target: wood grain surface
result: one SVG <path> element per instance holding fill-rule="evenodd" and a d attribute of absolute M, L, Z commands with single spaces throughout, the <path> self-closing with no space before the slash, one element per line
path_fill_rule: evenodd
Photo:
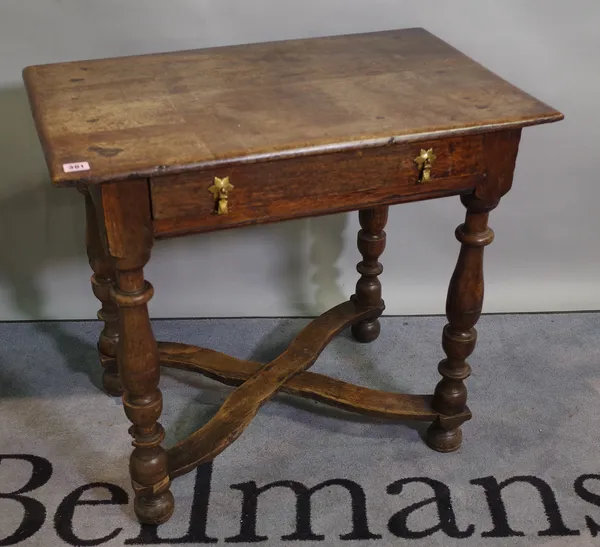
<path fill-rule="evenodd" d="M 311 399 L 346 410 L 383 419 L 408 419 L 420 421 L 435 421 L 440 414 L 431 408 L 432 395 L 417 395 L 387 392 L 357 385 L 307 370 L 294 376 L 278 389 L 282 392 Z M 227 385 L 238 386 L 260 370 L 263 364 L 235 358 L 213 350 L 174 342 L 158 342 L 161 366 L 196 372 Z"/>
<path fill-rule="evenodd" d="M 380 146 L 393 142 L 442 137 L 536 124 L 562 119 L 562 114 L 524 93 L 425 30 L 411 29 L 331 37 L 266 43 L 149 55 L 32 66 L 24 69 L 24 78 L 53 183 L 61 185 L 115 181 L 272 158 Z M 90 170 L 65 174 L 63 164 L 88 161 Z"/>
<path fill-rule="evenodd" d="M 146 180 L 141 179 L 125 184 L 109 184 L 93 187 L 90 191 L 102 240 L 115 268 L 115 282 L 111 291 L 111 300 L 117 305 L 119 331 L 117 350 L 118 376 L 123 388 L 122 400 L 125 413 L 133 425 L 129 430 L 134 448 L 131 454 L 129 467 L 134 494 L 134 511 L 139 521 L 149 524 L 159 524 L 169 519 L 174 509 L 174 499 L 171 493 L 166 452 L 161 445 L 164 438 L 164 430 L 159 421 L 162 410 L 162 394 L 158 387 L 160 378 L 160 368 L 157 345 L 152 331 L 147 304 L 154 292 L 152 285 L 145 280 L 143 269 L 149 259 L 153 241 L 151 230 L 150 206 Z"/>
<path fill-rule="evenodd" d="M 361 308 L 351 301 L 347 301 L 329 310 L 314 320 L 301 331 L 283 353 L 269 363 L 264 365 L 231 393 L 216 413 L 205 425 L 182 441 L 167 450 L 170 477 L 174 478 L 191 470 L 204 462 L 211 460 L 236 440 L 250 423 L 262 405 L 268 401 L 288 380 L 312 366 L 331 339 L 346 327 L 380 312 L 380 308 Z"/>
<path fill-rule="evenodd" d="M 284 159 L 247 165 L 238 165 L 150 178 L 155 237 L 166 237 L 193 232 L 201 232 L 246 225 L 352 210 L 371 206 L 434 198 L 472 191 L 485 177 L 485 166 L 481 160 L 484 155 L 484 135 L 469 136 L 390 145 L 374 149 L 350 151 Z M 235 188 L 228 194 L 228 215 L 215 215 L 215 199 L 209 190 L 215 177 L 228 177 Z M 418 183 L 419 168 L 414 159 L 423 147 L 433 147 L 437 156 L 431 179 L 425 183 Z"/>

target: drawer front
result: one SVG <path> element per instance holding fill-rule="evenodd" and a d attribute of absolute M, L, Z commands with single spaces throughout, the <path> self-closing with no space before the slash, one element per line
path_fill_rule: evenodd
<path fill-rule="evenodd" d="M 395 144 L 379 148 L 340 152 L 246 164 L 231 165 L 208 170 L 155 177 L 150 180 L 155 235 L 158 237 L 213 230 L 231 227 L 346 211 L 378 205 L 398 203 L 462 193 L 474 188 L 482 173 L 483 135 L 414 143 Z M 214 184 L 215 178 L 228 177 L 234 188 L 227 194 L 227 214 L 218 214 L 215 198 L 209 189 Z M 419 167 L 414 161 L 422 149 L 433 149 L 436 158 L 429 181 L 419 182 Z"/>

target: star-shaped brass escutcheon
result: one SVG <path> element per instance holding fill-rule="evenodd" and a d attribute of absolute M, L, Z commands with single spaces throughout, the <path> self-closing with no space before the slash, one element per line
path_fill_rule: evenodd
<path fill-rule="evenodd" d="M 220 215 L 228 213 L 228 193 L 235 188 L 230 182 L 228 177 L 220 178 L 215 176 L 214 183 L 208 190 L 213 194 L 215 201 L 215 213 Z"/>
<path fill-rule="evenodd" d="M 414 160 L 419 168 L 418 183 L 422 183 L 427 182 L 431 179 L 431 170 L 437 158 L 437 157 L 434 153 L 432 148 L 426 150 L 421 148 L 420 153 Z"/>

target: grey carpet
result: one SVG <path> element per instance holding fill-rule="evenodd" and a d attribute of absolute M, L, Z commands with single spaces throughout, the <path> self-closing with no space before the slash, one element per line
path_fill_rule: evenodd
<path fill-rule="evenodd" d="M 118 401 L 99 392 L 100 373 L 94 348 L 99 326 L 92 322 L 0 323 L 0 545 L 16 544 L 26 546 L 262 543 L 268 545 L 405 545 L 427 546 L 600 545 L 600 366 L 600 313 L 583 314 L 488 316 L 481 318 L 479 346 L 470 360 L 474 371 L 468 382 L 473 420 L 464 426 L 464 444 L 459 452 L 445 455 L 432 452 L 422 441 L 423 425 L 379 423 L 282 395 L 266 405 L 240 439 L 211 465 L 175 481 L 172 488 L 178 504 L 172 521 L 156 530 L 148 526 L 142 531 L 132 516 L 127 468 L 129 450 L 128 424 Z M 357 345 L 344 333 L 327 348 L 313 369 L 366 386 L 417 393 L 430 392 L 438 379 L 436 365 L 442 356 L 439 344 L 444 318 L 388 318 L 383 318 L 381 338 L 371 345 Z M 195 343 L 243 358 L 268 361 L 280 351 L 307 321 L 300 319 L 203 320 L 155 321 L 157 339 Z M 230 389 L 191 373 L 166 371 L 161 386 L 165 401 L 163 419 L 169 444 L 198 428 L 214 413 Z M 272 486 L 256 496 L 261 487 Z"/>

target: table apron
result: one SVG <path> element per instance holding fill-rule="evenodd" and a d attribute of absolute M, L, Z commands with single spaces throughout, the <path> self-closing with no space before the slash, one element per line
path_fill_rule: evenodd
<path fill-rule="evenodd" d="M 470 192 L 485 178 L 484 139 L 482 135 L 390 145 L 383 147 L 218 167 L 213 169 L 154 177 L 149 180 L 155 237 L 166 237 L 297 218 L 322 215 L 376 206 L 428 199 Z M 217 200 L 210 190 L 216 179 L 229 178 L 233 188 L 227 194 L 227 214 L 217 214 Z M 432 148 L 436 156 L 429 180 L 419 181 L 419 167 L 415 160 L 422 150 Z"/>

